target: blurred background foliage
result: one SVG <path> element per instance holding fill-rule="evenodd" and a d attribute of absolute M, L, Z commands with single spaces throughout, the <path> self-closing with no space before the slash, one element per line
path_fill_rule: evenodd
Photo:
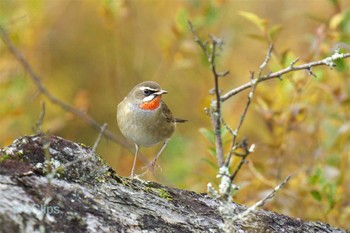
<path fill-rule="evenodd" d="M 210 121 L 203 110 L 209 104 L 212 97 L 208 92 L 213 86 L 212 76 L 204 57 L 188 29 L 187 20 L 192 20 L 199 34 L 204 38 L 210 33 L 223 38 L 226 43 L 217 64 L 222 70 L 229 69 L 230 75 L 220 80 L 224 92 L 249 81 L 249 71 L 256 71 L 265 57 L 269 43 L 273 41 L 275 48 L 268 70 L 276 71 L 289 65 L 297 57 L 301 57 L 298 64 L 321 59 L 331 54 L 337 46 L 349 53 L 350 13 L 350 2 L 345 0 L 243 1 L 215 0 L 210 1 L 190 0 L 165 1 L 155 0 L 133 1 L 115 0 L 30 0 L 0 0 L 0 23 L 8 32 L 12 40 L 40 76 L 51 93 L 89 114 L 102 124 L 106 122 L 110 130 L 120 135 L 115 118 L 116 106 L 135 84 L 145 80 L 155 80 L 170 93 L 163 97 L 175 115 L 190 121 L 180 126 L 158 162 L 161 167 L 159 182 L 172 186 L 205 193 L 207 182 L 217 183 L 216 176 L 217 170 L 213 147 Z M 321 220 L 340 227 L 349 227 L 350 209 L 350 116 L 349 110 L 350 82 L 349 60 L 338 62 L 336 68 L 321 67 L 313 69 L 318 78 L 311 77 L 307 72 L 297 72 L 284 76 L 282 81 L 272 80 L 259 85 L 253 103 L 239 137 L 256 144 L 256 152 L 249 157 L 249 162 L 238 175 L 236 182 L 242 189 L 235 198 L 236 202 L 250 205 L 263 197 L 280 181 L 290 174 L 294 177 L 274 200 L 268 203 L 265 208 L 289 215 L 311 220 Z M 38 92 L 36 87 L 1 41 L 0 44 L 0 146 L 7 146 L 16 138 L 33 132 L 33 127 L 40 114 L 42 101 L 46 102 L 46 114 L 43 127 L 49 133 L 92 146 L 98 133 L 83 122 L 50 102 Z M 132 152 L 110 141 L 102 140 L 97 152 L 121 175 L 129 176 L 133 157 Z M 249 93 L 245 91 L 225 102 L 223 106 L 223 113 L 226 123 L 235 128 Z M 145 157 L 151 158 L 158 148 L 141 149 Z M 139 173 L 143 164 L 139 162 L 136 167 Z M 150 175 L 146 179 L 156 179 Z"/>

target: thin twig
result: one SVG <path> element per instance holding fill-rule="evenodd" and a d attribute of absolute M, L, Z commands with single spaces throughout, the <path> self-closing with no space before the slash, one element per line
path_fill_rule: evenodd
<path fill-rule="evenodd" d="M 6 31 L 0 26 L 0 34 L 5 44 L 21 65 L 28 74 L 31 79 L 32 79 L 39 90 L 39 92 L 46 96 L 51 102 L 59 106 L 64 110 L 69 112 L 78 117 L 87 123 L 91 127 L 100 132 L 102 126 L 88 114 L 82 111 L 77 109 L 70 105 L 62 101 L 55 96 L 51 94 L 42 82 L 40 77 L 34 71 L 31 66 L 24 57 L 22 53 L 16 48 L 10 39 Z M 132 145 L 122 138 L 108 130 L 105 130 L 103 133 L 105 137 L 128 149 L 132 148 Z"/>
<path fill-rule="evenodd" d="M 267 201 L 273 198 L 280 189 L 290 180 L 291 176 L 288 176 L 285 180 L 276 187 L 274 189 L 271 193 L 264 198 L 253 205 L 243 212 L 233 217 L 232 221 L 239 220 L 237 219 L 243 220 L 253 211 L 260 207 L 264 206 Z"/>
<path fill-rule="evenodd" d="M 214 126 L 216 141 L 216 151 L 218 163 L 218 164 L 220 168 L 223 164 L 224 160 L 223 155 L 223 147 L 221 131 L 221 123 L 222 119 L 221 104 L 220 96 L 219 83 L 219 77 L 216 70 L 215 60 L 216 56 L 217 41 L 213 36 L 212 39 L 212 47 L 210 63 L 212 72 L 214 77 L 214 83 L 215 87 L 214 88 L 216 100 L 215 99 L 216 106 L 215 110 L 211 113 L 212 119 L 213 117 Z"/>
<path fill-rule="evenodd" d="M 205 43 L 201 40 L 197 34 L 193 25 L 191 21 L 188 21 L 190 31 L 191 31 L 194 37 L 195 42 L 199 45 L 205 54 L 208 60 L 210 58 L 210 54 L 208 53 L 207 44 L 209 43 L 205 42 Z"/>
<path fill-rule="evenodd" d="M 240 162 L 237 167 L 233 173 L 230 177 L 231 182 L 233 182 L 233 181 L 242 167 L 243 165 L 243 164 L 247 163 L 247 159 L 246 161 L 247 156 L 251 153 L 246 153 L 246 154 L 242 156 Z"/>
<path fill-rule="evenodd" d="M 45 102 L 42 102 L 42 109 L 40 113 L 39 117 L 35 124 L 35 130 L 37 134 L 39 134 L 43 133 L 43 131 L 42 127 L 46 111 L 45 106 Z"/>
<path fill-rule="evenodd" d="M 302 70 L 306 70 L 310 72 L 312 67 L 323 66 L 330 66 L 334 65 L 332 62 L 338 59 L 343 59 L 348 58 L 350 57 L 350 53 L 345 53 L 347 54 L 338 54 L 338 56 L 333 56 L 337 54 L 335 54 L 332 56 L 318 61 L 307 63 L 299 66 L 295 66 L 293 65 L 297 62 L 296 61 L 294 62 L 288 67 L 279 71 L 272 73 L 262 77 L 261 78 L 258 82 L 261 82 L 276 78 L 281 78 L 281 76 L 293 71 Z M 229 91 L 225 94 L 221 96 L 221 101 L 223 102 L 240 92 L 251 87 L 252 87 L 252 83 L 248 82 L 240 86 Z"/>
<path fill-rule="evenodd" d="M 227 157 L 226 162 L 225 161 L 226 166 L 229 166 L 231 159 L 236 147 L 237 136 L 240 129 L 242 125 L 251 102 L 252 96 L 253 95 L 249 94 L 248 97 L 247 103 L 240 118 L 240 120 L 238 124 L 236 129 L 233 131 L 232 136 L 232 140 L 230 149 L 229 154 Z M 231 177 L 232 181 L 236 174 L 238 172 L 237 169 L 239 170 L 243 164 L 245 157 L 242 157 L 242 159 L 240 165 L 241 166 L 238 166 L 236 170 Z M 251 72 L 251 80 L 254 80 L 254 74 L 255 73 Z M 253 90 L 250 92 L 253 93 Z M 255 87 L 255 85 L 252 86 Z"/>
<path fill-rule="evenodd" d="M 195 41 L 197 42 L 203 51 L 210 65 L 214 80 L 214 88 L 215 100 L 212 101 L 211 108 L 209 113 L 212 123 L 214 129 L 215 139 L 216 154 L 219 167 L 222 167 L 224 164 L 224 160 L 223 145 L 221 131 L 222 118 L 221 105 L 221 95 L 219 85 L 219 78 L 228 75 L 230 71 L 219 72 L 217 71 L 215 61 L 216 59 L 218 46 L 222 45 L 222 40 L 210 34 L 211 46 L 208 50 L 207 42 L 205 43 L 200 39 L 195 30 L 191 22 L 189 20 L 188 22 L 190 30 L 194 36 Z"/>
<path fill-rule="evenodd" d="M 273 49 L 273 45 L 271 44 L 270 43 L 269 50 L 268 48 L 267 52 L 264 62 L 260 65 L 259 70 L 258 77 L 259 79 L 263 71 L 269 62 L 271 58 L 271 54 Z"/>
<path fill-rule="evenodd" d="M 242 156 L 241 160 L 240 161 L 240 162 L 237 167 L 233 173 L 230 178 L 231 182 L 233 182 L 233 181 L 242 167 L 247 161 L 246 159 L 249 154 L 248 152 L 246 155 Z"/>
<path fill-rule="evenodd" d="M 262 78 L 261 77 L 261 75 L 263 71 L 268 64 L 269 60 L 270 61 L 273 48 L 273 47 L 272 43 L 269 47 L 269 48 L 264 61 L 260 66 L 259 68 L 258 79 Z"/>
<path fill-rule="evenodd" d="M 248 149 L 248 145 L 247 140 L 244 139 L 240 144 L 241 145 L 235 146 L 235 149 L 240 148 L 241 148 L 245 151 L 244 152 L 243 154 L 237 154 L 237 152 L 233 151 L 233 153 L 237 156 L 241 158 L 240 162 L 236 168 L 235 170 L 230 177 L 231 183 L 233 183 L 233 181 L 244 164 L 248 163 L 247 162 L 246 158 L 248 157 L 250 153 L 254 152 L 255 145 L 253 143 Z"/>
<path fill-rule="evenodd" d="M 252 84 L 252 88 L 250 93 L 249 93 L 246 105 L 240 118 L 240 120 L 235 131 L 233 133 L 231 145 L 231 148 L 225 164 L 227 165 L 225 166 L 229 166 L 234 150 L 235 152 L 234 148 L 236 147 L 237 136 L 242 126 L 244 121 L 253 97 L 255 93 L 257 85 L 261 79 L 262 77 L 262 73 L 265 68 L 270 60 L 273 47 L 271 44 L 266 55 L 265 59 L 261 65 L 260 65 L 258 73 L 258 76 L 255 80 L 253 71 L 250 74 L 250 79 Z M 242 157 L 241 161 L 239 165 L 233 174 L 232 174 L 231 178 L 232 182 L 233 180 L 242 166 L 245 162 L 246 157 L 250 154 L 248 153 L 246 156 Z"/>
<path fill-rule="evenodd" d="M 98 136 L 92 148 L 92 150 L 95 154 L 98 145 L 101 139 L 103 134 L 106 129 L 107 125 L 107 123 L 104 123 L 101 128 Z"/>

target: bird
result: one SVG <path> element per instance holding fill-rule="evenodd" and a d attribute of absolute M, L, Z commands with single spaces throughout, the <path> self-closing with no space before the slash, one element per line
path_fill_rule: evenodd
<path fill-rule="evenodd" d="M 160 155 L 165 148 L 175 130 L 176 124 L 188 121 L 186 119 L 175 118 L 170 110 L 162 99 L 162 95 L 168 93 L 167 91 L 162 89 L 158 83 L 151 81 L 146 81 L 137 84 L 117 106 L 117 121 L 119 129 L 124 136 L 135 144 L 135 154 L 130 177 L 133 178 L 135 177 L 134 171 L 138 153 L 141 147 L 151 147 L 161 142 L 163 143 L 153 160 L 146 166 L 146 170 L 142 175 L 146 173 L 151 168 L 154 173 L 155 164 Z"/>

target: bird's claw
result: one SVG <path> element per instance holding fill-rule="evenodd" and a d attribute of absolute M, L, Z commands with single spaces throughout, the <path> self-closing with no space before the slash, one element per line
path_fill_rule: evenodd
<path fill-rule="evenodd" d="M 155 168 L 157 165 L 157 168 L 161 169 L 159 165 L 157 164 L 156 166 L 156 161 L 154 158 L 150 163 L 142 168 L 144 171 L 145 169 L 144 173 L 141 174 L 141 176 L 145 175 L 149 170 L 151 170 L 153 175 L 155 175 Z"/>

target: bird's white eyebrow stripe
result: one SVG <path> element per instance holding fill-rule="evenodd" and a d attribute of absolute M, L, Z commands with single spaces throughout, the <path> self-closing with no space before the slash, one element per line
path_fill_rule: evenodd
<path fill-rule="evenodd" d="M 148 90 L 155 91 L 155 92 L 159 90 L 157 89 L 155 89 L 148 87 L 143 86 L 139 88 L 141 91 L 142 89 L 142 91 L 147 89 Z"/>

